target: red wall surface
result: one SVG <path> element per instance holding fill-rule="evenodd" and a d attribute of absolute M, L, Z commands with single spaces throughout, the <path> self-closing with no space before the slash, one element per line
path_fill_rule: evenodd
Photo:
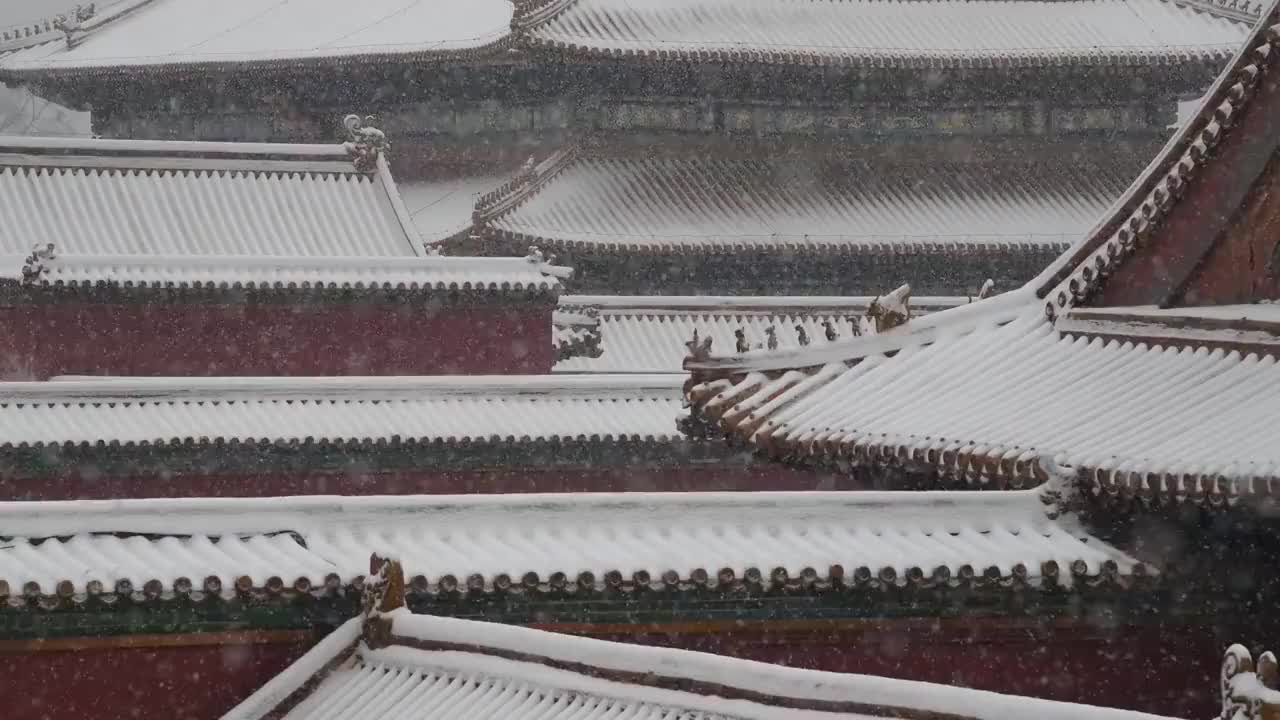
<path fill-rule="evenodd" d="M 1096 628 L 1061 628 L 1049 631 L 997 629 L 979 619 L 930 631 L 887 629 L 873 632 L 823 631 L 787 632 L 755 629 L 751 624 L 723 633 L 591 634 L 608 639 L 690 649 L 802 668 L 909 679 L 1065 701 L 1132 709 L 1176 717 L 1209 717 L 1218 711 L 1217 682 L 1222 652 L 1228 644 L 1208 626 L 1119 627 L 1106 631 Z"/>
<path fill-rule="evenodd" d="M 971 622 L 966 629 L 925 632 L 892 629 L 852 634 L 841 631 L 796 633 L 763 631 L 747 625 L 724 634 L 620 634 L 596 636 L 714 652 L 799 667 L 844 672 L 857 672 L 1147 711 L 1178 717 L 1208 717 L 1216 711 L 1216 682 L 1222 645 L 1210 629 L 1180 627 L 1136 629 L 1119 628 L 1100 638 L 1095 629 L 1061 629 L 1041 636 L 1030 632 L 991 631 L 982 621 Z M 253 692 L 305 651 L 303 644 L 289 644 L 176 647 L 0 654 L 0 696 L 8 720 L 59 720 L 63 718 L 128 719 L 159 714 L 179 720 L 213 720 Z"/>
<path fill-rule="evenodd" d="M 517 467 L 465 470 L 423 470 L 369 473 L 251 473 L 228 475 L 184 475 L 109 477 L 75 473 L 62 476 L 23 478 L 0 476 L 0 500 L 116 499 L 158 497 L 262 497 L 296 495 L 452 494 L 531 492 L 687 491 L 856 489 L 850 479 L 799 470 L 775 464 L 731 465 L 639 466 Z"/>
<path fill-rule="evenodd" d="M 0 368 L 3 379 L 42 379 L 61 374 L 159 376 L 538 374 L 549 372 L 556 358 L 551 337 L 551 303 L 463 304 L 326 302 L 209 304 L 193 302 L 116 304 L 62 301 L 11 306 L 0 309 L 0 338 L 4 339 Z"/>
<path fill-rule="evenodd" d="M 25 653 L 0 653 L 0 699 L 7 720 L 134 720 L 147 717 L 163 717 L 175 720 L 213 720 L 225 713 L 302 655 L 311 643 L 240 644 L 139 648 L 87 649 Z"/>

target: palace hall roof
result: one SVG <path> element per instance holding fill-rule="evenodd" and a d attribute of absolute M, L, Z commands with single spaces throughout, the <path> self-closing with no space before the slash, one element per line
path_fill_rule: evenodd
<path fill-rule="evenodd" d="M 864 314 L 875 297 L 767 296 L 608 296 L 561 295 L 560 309 L 555 316 L 556 334 L 566 351 L 554 369 L 559 372 L 678 372 L 688 351 L 686 345 L 697 332 L 701 338 L 712 337 L 715 348 L 732 349 L 738 345 L 737 331 L 743 331 L 743 341 L 751 348 L 768 348 L 771 332 L 779 348 L 798 348 L 801 342 L 818 346 L 829 342 L 828 333 L 839 339 L 861 331 Z M 915 311 L 924 313 L 967 304 L 969 297 L 923 297 L 914 299 Z M 805 330 L 802 342 L 797 326 Z"/>
<path fill-rule="evenodd" d="M 750 251 L 781 253 L 952 255 L 1064 249 L 1119 195 L 1134 168 L 1112 161 L 1066 163 L 1057 173 L 1040 173 L 1034 161 L 960 162 L 877 162 L 845 157 L 819 146 L 735 147 L 694 144 L 637 153 L 605 147 L 567 147 L 526 168 L 508 184 L 481 198 L 475 209 L 476 232 L 520 244 L 593 252 L 720 254 Z"/>
<path fill-rule="evenodd" d="M 1087 533 L 1071 516 L 1056 516 L 1036 491 L 977 492 L 915 492 L 589 493 L 583 494 L 163 499 L 0 503 L 7 548 L 0 556 L 0 596 L 19 609 L 147 600 L 272 601 L 342 597 L 366 576 L 370 552 L 393 553 L 402 558 L 414 593 L 426 599 L 556 596 L 609 599 L 640 593 L 772 592 L 880 595 L 964 588 L 1057 594 L 1159 582 L 1158 571 Z"/>
<path fill-rule="evenodd" d="M 227 288 L 557 289 L 566 269 L 554 268 L 537 258 L 476 259 L 430 256 L 413 224 L 381 152 L 369 158 L 359 144 L 305 145 L 10 137 L 0 140 L 0 272 L 28 285 Z"/>
<path fill-rule="evenodd" d="M 404 62 L 510 57 L 513 52 L 540 51 L 571 59 L 634 57 L 657 61 L 682 60 L 720 62 L 920 68 L 963 67 L 1027 67 L 1063 64 L 1138 65 L 1220 61 L 1228 57 L 1259 10 L 1255 3 L 1177 2 L 1162 0 L 922 2 L 775 0 L 661 0 L 640 6 L 620 0 L 484 0 L 463 5 L 443 0 L 413 3 L 371 0 L 355 11 L 337 0 L 310 0 L 278 4 L 266 9 L 248 0 L 120 0 L 87 10 L 72 9 L 57 18 L 14 27 L 0 35 L 0 69 L 12 72 L 90 73 L 124 69 L 131 71 L 203 67 L 261 67 L 309 63 Z"/>
<path fill-rule="evenodd" d="M 410 613 L 403 601 L 404 578 L 396 562 L 384 563 L 370 581 L 371 608 L 365 616 L 349 621 L 224 717 L 228 720 L 331 717 L 352 718 L 445 714 L 467 718 L 544 719 L 664 718 L 670 720 L 794 720 L 895 718 L 899 720 L 1012 720 L 1032 715 L 1049 720 L 1155 720 L 1155 716 L 1129 711 L 1011 696 L 956 687 L 870 676 L 813 671 L 689 651 L 603 641 L 519 627 Z"/>
<path fill-rule="evenodd" d="M 913 320 L 878 336 L 857 338 L 818 348 L 689 359 L 694 428 L 728 433 L 782 456 L 902 469 L 983 484 L 1023 486 L 1063 473 L 1076 475 L 1100 493 L 1223 504 L 1273 494 L 1280 486 L 1280 428 L 1270 421 L 1280 403 L 1280 327 L 1263 277 L 1254 286 L 1253 304 L 1198 307 L 1175 294 L 1161 308 L 1107 303 L 1108 285 L 1142 262 L 1174 269 L 1186 258 L 1187 245 L 1178 245 L 1184 217 L 1201 216 L 1198 256 L 1211 261 L 1232 244 L 1240 195 L 1271 177 L 1265 170 L 1269 149 L 1254 162 L 1237 162 L 1236 153 L 1252 142 L 1278 143 L 1272 124 L 1278 95 L 1272 74 L 1280 35 L 1280 16 L 1273 7 L 1204 103 L 1091 232 L 1029 285 L 1001 296 Z M 1224 213 L 1214 210 L 1224 187 L 1234 192 Z M 1234 282 L 1254 282 L 1241 271 Z M 1157 273 L 1155 284 L 1171 282 Z"/>
<path fill-rule="evenodd" d="M 0 448 L 180 447 L 266 444 L 343 446 L 461 444 L 494 440 L 519 443 L 587 438 L 680 441 L 675 421 L 681 413 L 680 375 L 599 375 L 588 376 L 550 375 L 395 377 L 58 378 L 47 382 L 0 382 Z"/>

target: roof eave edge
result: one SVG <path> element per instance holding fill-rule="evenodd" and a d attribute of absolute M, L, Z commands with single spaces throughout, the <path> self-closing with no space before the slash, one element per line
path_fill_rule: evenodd
<path fill-rule="evenodd" d="M 416 227 L 399 191 L 388 163 L 383 153 L 379 153 L 377 157 L 377 166 L 376 173 L 389 200 L 401 229 L 404 233 L 413 255 L 419 256 L 426 252 L 424 242 Z"/>

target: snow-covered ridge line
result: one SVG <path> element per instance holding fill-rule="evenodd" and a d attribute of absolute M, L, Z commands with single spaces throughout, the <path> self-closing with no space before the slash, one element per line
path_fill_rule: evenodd
<path fill-rule="evenodd" d="M 690 359 L 684 364 L 687 370 L 703 370 L 724 372 L 757 370 L 762 371 L 796 369 L 849 361 L 933 342 L 942 337 L 966 334 L 979 327 L 1004 324 L 1038 307 L 1034 291 L 1025 287 L 1015 291 L 918 317 L 899 327 L 879 335 L 855 337 L 808 348 L 791 348 L 773 351 L 755 351 L 700 360 Z"/>
<path fill-rule="evenodd" d="M 1138 712 L 997 694 L 991 692 L 879 677 L 799 669 L 684 650 L 615 643 L 596 639 L 562 635 L 527 628 L 398 612 L 392 616 L 392 639 L 442 643 L 485 649 L 636 675 L 685 680 L 708 685 L 749 691 L 760 695 L 837 704 L 853 703 L 921 711 L 986 720 L 1022 720 L 1033 715 L 1043 720 L 1153 720 L 1156 716 Z M 434 653 L 421 651 L 426 662 Z M 405 653 L 396 659 L 411 660 Z"/>
<path fill-rule="evenodd" d="M 346 160 L 349 156 L 342 144 L 255 143 L 170 140 L 142 140 L 0 135 L 0 152 L 49 152 L 68 153 L 80 151 L 92 154 L 115 155 L 123 154 L 138 155 L 158 155 L 193 154 L 205 156 L 296 157 Z"/>
<path fill-rule="evenodd" d="M 560 298 L 561 305 L 594 306 L 604 311 L 633 310 L 755 310 L 774 312 L 793 309 L 818 310 L 864 310 L 877 296 L 669 296 L 647 295 L 632 296 L 618 295 L 567 295 Z M 971 299 L 961 296 L 912 296 L 912 306 L 929 308 L 943 308 L 967 304 Z"/>
<path fill-rule="evenodd" d="M 919 493 L 641 493 L 445 496 L 152 499 L 116 501 L 11 502 L 0 504 L 0 526 L 16 548 L 7 567 L 0 566 L 0 581 L 13 588 L 35 583 L 40 594 L 61 586 L 83 593 L 114 592 L 122 581 L 132 588 L 193 589 L 228 598 L 247 588 L 288 585 L 322 594 L 368 574 L 370 554 L 402 557 L 406 573 L 424 578 L 427 588 L 453 592 L 460 577 L 488 592 L 503 593 L 513 580 L 526 585 L 571 581 L 591 593 L 622 586 L 679 592 L 694 585 L 791 584 L 799 591 L 808 582 L 832 583 L 875 594 L 889 588 L 922 588 L 927 585 L 1012 587 L 1030 592 L 1080 589 L 1098 581 L 1119 589 L 1132 577 L 1157 574 L 1120 550 L 1092 537 L 1070 517 L 1049 518 L 1038 494 L 1030 492 Z"/>
<path fill-rule="evenodd" d="M 642 375 L 539 375 L 348 377 L 326 376 L 302 377 L 117 377 L 61 376 L 46 382 L 0 382 L 0 404 L 27 402 L 56 403 L 99 402 L 106 400 L 145 402 L 199 402 L 209 400 L 241 400 L 278 401 L 290 399 L 394 399 L 425 395 L 452 396 L 494 395 L 552 395 L 559 397 L 582 395 L 616 397 L 653 392 L 664 394 L 680 390 L 684 375 L 673 373 Z"/>
<path fill-rule="evenodd" d="M 59 253 L 54 259 L 47 261 L 51 270 L 56 270 L 59 264 L 107 268 L 115 267 L 166 268 L 177 266 L 190 269 L 217 269 L 221 268 L 298 270 L 303 269 L 348 270 L 435 270 L 446 272 L 467 270 L 516 273 L 520 272 L 550 275 L 564 268 L 522 258 L 511 257 L 430 256 L 310 256 L 191 255 L 95 254 Z M 13 263 L 16 255 L 0 256 L 0 263 Z"/>
<path fill-rule="evenodd" d="M 329 664 L 341 658 L 343 654 L 354 647 L 361 637 L 363 617 L 358 616 L 345 622 L 250 696 L 223 715 L 223 720 L 251 720 L 265 716 L 294 693 L 300 690 L 318 674 L 323 672 Z"/>
<path fill-rule="evenodd" d="M 436 513 L 455 521 L 474 516 L 478 521 L 550 519 L 575 523 L 585 511 L 616 519 L 624 513 L 637 519 L 677 514 L 686 519 L 709 511 L 732 518 L 747 510 L 795 520 L 820 517 L 837 518 L 850 511 L 891 509 L 918 518 L 925 515 L 962 522 L 966 513 L 980 513 L 987 518 L 1025 516 L 1045 519 L 1044 506 L 1037 490 L 956 493 L 945 491 L 896 492 L 892 491 L 841 492 L 837 491 L 689 492 L 548 493 L 481 495 L 299 496 L 271 498 L 160 498 L 115 500 L 17 501 L 0 502 L 0 522 L 8 536 L 50 537 L 92 532 L 206 533 L 220 535 L 268 532 L 285 528 L 324 527 L 336 521 L 355 524 L 365 521 L 405 519 Z"/>
<path fill-rule="evenodd" d="M 81 286 L 103 283 L 141 287 L 262 288 L 324 289 L 330 287 L 380 289 L 448 289 L 469 290 L 498 289 L 559 290 L 561 278 L 572 273 L 572 269 L 521 258 L 418 256 L 374 256 L 126 255 L 61 253 L 55 248 L 55 257 L 41 263 L 42 273 L 34 283 L 45 286 L 64 285 Z M 0 278 L 22 279 L 26 270 L 26 255 L 0 255 Z"/>
<path fill-rule="evenodd" d="M 417 671 L 428 677 L 446 677 L 472 680 L 477 683 L 491 684 L 540 693 L 543 697 L 570 696 L 576 699 L 597 698 L 602 702 L 593 718 L 616 717 L 673 720 L 691 718 L 699 720 L 834 720 L 847 717 L 824 712 L 773 707 L 751 702 L 603 679 L 534 662 L 513 660 L 471 652 L 445 651 L 427 651 L 400 646 L 361 651 L 360 656 L 368 667 Z M 606 712 L 619 704 L 634 712 L 629 715 L 604 715 L 600 708 Z M 855 716 L 850 720 L 871 720 L 865 716 Z"/>

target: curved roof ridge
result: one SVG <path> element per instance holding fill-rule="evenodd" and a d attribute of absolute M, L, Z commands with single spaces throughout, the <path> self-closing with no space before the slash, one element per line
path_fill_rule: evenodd
<path fill-rule="evenodd" d="M 467 512 L 485 520 L 497 515 L 543 520 L 594 512 L 610 518 L 623 511 L 646 517 L 669 517 L 669 513 L 693 514 L 714 510 L 735 514 L 748 510 L 774 515 L 787 512 L 837 517 L 857 508 L 872 511 L 888 508 L 913 511 L 929 509 L 953 519 L 957 514 L 974 513 L 1003 522 L 1018 514 L 1049 522 L 1050 507 L 1045 505 L 1040 489 L 975 492 L 926 491 L 771 491 L 532 493 L 437 495 L 381 495 L 359 496 L 325 495 L 279 497 L 266 504 L 260 498 L 214 497 L 96 500 L 0 501 L 0 517 L 9 535 L 53 537 L 85 532 L 204 532 L 236 534 L 274 531 L 284 527 L 323 523 L 326 516 L 354 518 L 383 515 L 406 518 L 415 514 L 441 513 L 456 521 L 465 521 Z"/>
<path fill-rule="evenodd" d="M 1134 711 L 1030 698 L 894 678 L 813 670 L 680 649 L 618 643 L 601 639 L 566 635 L 520 626 L 397 612 L 390 616 L 392 647 L 373 651 L 380 654 L 395 649 L 395 639 L 446 644 L 447 648 L 478 659 L 488 652 L 511 656 L 506 662 L 541 664 L 568 663 L 573 667 L 626 673 L 649 678 L 677 678 L 692 687 L 704 684 L 723 689 L 730 697 L 742 691 L 772 699 L 785 706 L 787 701 L 817 703 L 835 717 L 864 717 L 863 712 L 882 717 L 929 717 L 942 719 L 1005 720 L 1033 713 L 1046 720 L 1075 720 L 1081 718 L 1125 720 L 1153 719 L 1157 716 Z M 718 697 L 716 708 L 727 708 L 726 717 L 760 718 L 773 716 Z M 435 653 L 428 649 L 415 652 L 406 648 L 400 659 L 412 662 L 415 656 L 427 660 Z M 824 703 L 856 705 L 856 715 L 851 708 L 827 708 Z M 761 711 L 772 705 L 761 704 Z"/>
<path fill-rule="evenodd" d="M 552 21 L 558 16 L 581 0 L 511 0 L 514 10 L 511 25 L 513 32 L 525 32 L 535 29 Z"/>
<path fill-rule="evenodd" d="M 33 153 L 43 155 L 54 155 L 80 153 L 96 156 L 152 157 L 181 155 L 185 156 L 312 159 L 345 159 L 350 156 L 343 143 L 279 143 L 173 140 L 108 139 L 91 137 L 0 136 L 0 153 Z"/>
<path fill-rule="evenodd" d="M 679 309 L 717 311 L 760 309 L 772 311 L 780 309 L 862 309 L 878 296 L 728 295 L 561 295 L 560 305 L 595 306 L 603 310 L 624 310 Z M 961 296 L 912 296 L 912 304 L 933 307 L 949 307 L 967 304 L 968 298 Z"/>
<path fill-rule="evenodd" d="M 930 343 L 947 334 L 964 334 L 983 326 L 1004 324 L 1034 308 L 1036 299 L 1030 290 L 1024 288 L 912 319 L 905 324 L 879 335 L 853 337 L 814 347 L 759 351 L 723 356 L 713 356 L 705 360 L 687 359 L 684 368 L 695 373 L 719 375 L 752 371 L 771 371 L 820 366 L 837 362 L 851 362 L 873 355 L 896 352 L 907 347 Z"/>
<path fill-rule="evenodd" d="M 684 379 L 680 373 L 622 374 L 561 374 L 540 375 L 452 376 L 400 376 L 221 377 L 198 378 L 182 377 L 63 376 L 42 382 L 0 382 L 0 405 L 31 404 L 71 404 L 109 401 L 198 403 L 213 400 L 231 400 L 269 402 L 297 399 L 353 399 L 417 397 L 424 395 L 452 396 L 502 394 L 548 394 L 560 397 L 577 394 L 600 395 L 626 395 L 678 388 Z"/>
<path fill-rule="evenodd" d="M 540 162 L 534 164 L 532 156 L 515 177 L 498 188 L 480 197 L 477 202 L 473 216 L 476 224 L 482 224 L 498 219 L 515 210 L 534 196 L 553 179 L 576 161 L 579 154 L 577 145 L 570 145 L 557 150 Z"/>
<path fill-rule="evenodd" d="M 1186 7 L 1215 16 L 1246 23 L 1251 25 L 1260 18 L 1265 7 L 1263 2 L 1252 3 L 1248 0 L 1231 0 L 1227 2 L 1220 0 L 1164 0 L 1175 5 Z"/>
<path fill-rule="evenodd" d="M 1280 54 L 1272 51 L 1280 39 L 1280 3 L 1273 0 L 1269 9 L 1259 20 L 1249 37 L 1203 99 L 1196 113 L 1189 118 L 1090 232 L 1028 284 L 1039 299 L 1046 300 L 1045 311 L 1052 318 L 1064 312 L 1097 287 L 1108 273 L 1130 256 L 1139 243 L 1147 238 L 1174 204 L 1181 199 L 1187 180 L 1213 158 L 1211 151 L 1231 129 L 1252 98 L 1256 81 Z"/>

